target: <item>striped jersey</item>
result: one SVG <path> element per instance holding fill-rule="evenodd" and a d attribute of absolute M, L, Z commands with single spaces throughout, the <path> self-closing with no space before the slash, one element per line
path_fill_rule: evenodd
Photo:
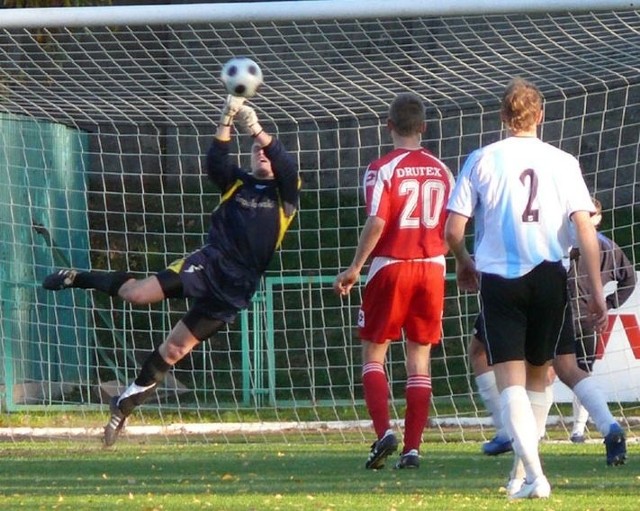
<path fill-rule="evenodd" d="M 475 261 L 478 271 L 513 278 L 523 276 L 544 261 L 561 261 L 575 241 L 575 232 L 569 218 L 576 211 L 595 211 L 578 163 L 575 157 L 534 137 L 517 137 L 513 136 L 474 151 L 467 159 L 458 178 L 447 207 L 451 211 L 476 220 Z"/>
<path fill-rule="evenodd" d="M 385 221 L 385 227 L 379 240 L 371 255 L 375 257 L 387 257 L 397 259 L 420 259 L 444 255 L 448 251 L 444 239 L 444 223 L 446 216 L 446 205 L 454 182 L 453 177 L 446 165 L 425 149 L 412 150 L 399 148 L 372 162 L 365 172 L 363 184 L 368 216 L 375 216 Z"/>

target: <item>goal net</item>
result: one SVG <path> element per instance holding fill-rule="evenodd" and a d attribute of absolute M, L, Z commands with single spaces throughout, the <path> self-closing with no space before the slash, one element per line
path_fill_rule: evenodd
<path fill-rule="evenodd" d="M 215 440 L 235 433 L 256 439 L 275 431 L 290 441 L 317 430 L 370 436 L 370 424 L 363 404 L 356 323 L 360 294 L 341 300 L 330 290 L 334 276 L 350 263 L 365 218 L 360 183 L 365 166 L 391 147 L 385 124 L 389 101 L 400 91 L 414 91 L 423 97 L 428 109 L 428 130 L 423 143 L 457 172 L 470 151 L 503 137 L 498 112 L 500 95 L 509 78 L 517 75 L 534 81 L 545 95 L 544 140 L 579 157 L 588 186 L 604 206 L 603 232 L 614 239 L 634 263 L 640 253 L 637 165 L 640 148 L 640 16 L 621 1 L 538 2 L 533 12 L 529 2 L 448 1 L 437 7 L 424 7 L 422 2 L 345 2 L 326 1 L 1 11 L 0 32 L 0 391 L 4 435 L 99 435 L 107 416 L 109 398 L 134 380 L 141 360 L 162 341 L 187 308 L 183 300 L 136 308 L 82 289 L 49 294 L 39 287 L 43 277 L 59 267 L 127 271 L 141 277 L 155 272 L 202 245 L 219 194 L 203 175 L 203 162 L 225 94 L 219 76 L 222 64 L 232 56 L 249 56 L 260 64 L 266 81 L 252 102 L 265 126 L 290 148 L 299 162 L 303 186 L 300 211 L 250 307 L 228 330 L 201 344 L 172 370 L 154 398 L 132 417 L 129 433 L 196 433 Z M 476 295 L 460 294 L 449 274 L 442 345 L 433 353 L 433 400 L 430 431 L 442 439 L 492 436 L 491 422 L 477 394 L 467 359 L 467 343 L 478 305 Z M 622 310 L 613 310 L 603 355 L 595 365 L 613 409 L 635 433 L 640 393 L 639 297 L 634 297 Z M 394 398 L 392 417 L 402 418 L 405 375 L 402 342 L 392 345 L 387 367 Z M 569 397 L 558 387 L 558 402 L 552 413 L 563 427 L 570 418 Z M 240 164 L 248 165 L 250 146 L 233 139 Z"/>

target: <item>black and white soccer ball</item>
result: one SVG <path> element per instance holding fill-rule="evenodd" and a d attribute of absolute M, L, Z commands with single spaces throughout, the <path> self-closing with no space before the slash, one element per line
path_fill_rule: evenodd
<path fill-rule="evenodd" d="M 245 57 L 234 57 L 225 63 L 222 69 L 221 78 L 228 93 L 237 96 L 249 98 L 254 96 L 263 82 L 263 77 L 261 69 L 256 62 L 249 58 Z"/>

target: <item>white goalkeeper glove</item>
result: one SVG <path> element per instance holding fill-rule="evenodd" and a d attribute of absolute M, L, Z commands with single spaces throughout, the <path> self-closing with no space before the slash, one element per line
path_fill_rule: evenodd
<path fill-rule="evenodd" d="M 222 108 L 220 120 L 220 124 L 227 126 L 231 126 L 235 117 L 240 109 L 243 105 L 246 99 L 242 97 L 232 95 L 228 95 L 224 103 Z"/>
<path fill-rule="evenodd" d="M 239 130 L 254 137 L 260 134 L 263 130 L 263 129 L 259 122 L 256 114 L 253 108 L 244 104 L 238 111 L 236 115 L 236 124 Z"/>

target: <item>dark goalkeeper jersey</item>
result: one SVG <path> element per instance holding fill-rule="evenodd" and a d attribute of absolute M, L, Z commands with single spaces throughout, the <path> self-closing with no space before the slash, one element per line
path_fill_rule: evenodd
<path fill-rule="evenodd" d="M 300 183 L 296 162 L 286 150 L 280 141 L 275 138 L 264 150 L 272 165 L 275 179 L 265 180 L 257 179 L 233 163 L 229 155 L 229 142 L 214 139 L 207 156 L 207 172 L 210 179 L 218 186 L 222 193 L 221 202 L 211 215 L 211 223 L 207 242 L 220 251 L 228 261 L 257 275 L 263 273 L 267 268 L 294 216 L 298 206 Z"/>

